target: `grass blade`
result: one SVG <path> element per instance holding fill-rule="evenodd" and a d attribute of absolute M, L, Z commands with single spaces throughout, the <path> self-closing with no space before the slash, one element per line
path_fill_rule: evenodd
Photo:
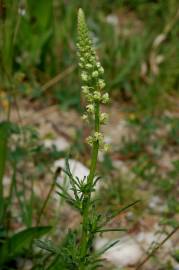
<path fill-rule="evenodd" d="M 10 123 L 8 122 L 1 122 L 0 125 L 0 223 L 1 223 L 3 216 L 4 209 L 3 192 L 3 179 L 5 170 L 6 158 L 7 152 L 8 134 L 9 127 Z"/>

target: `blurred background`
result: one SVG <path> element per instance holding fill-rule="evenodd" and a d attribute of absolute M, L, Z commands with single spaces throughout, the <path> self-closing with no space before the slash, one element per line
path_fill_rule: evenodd
<path fill-rule="evenodd" d="M 11 76 L 11 80 L 17 84 L 19 94 L 36 99 L 41 98 L 56 102 L 64 107 L 74 107 L 79 108 L 79 83 L 76 71 L 76 49 L 75 45 L 76 39 L 76 12 L 80 5 L 85 11 L 95 44 L 105 69 L 105 75 L 107 79 L 109 92 L 118 99 L 131 102 L 141 109 L 153 111 L 159 106 L 164 105 L 164 101 L 169 101 L 177 95 L 178 87 L 177 79 L 178 75 L 179 56 L 178 49 L 179 45 L 178 38 L 178 0 L 157 1 L 137 0 L 130 1 L 126 0 L 112 1 L 55 1 L 50 0 L 42 1 L 15 1 L 1 1 L 0 11 L 1 17 L 1 85 L 7 85 L 7 76 Z M 59 83 L 58 79 L 51 85 L 45 85 L 48 81 L 66 70 L 67 75 L 62 76 Z"/>
<path fill-rule="evenodd" d="M 115 0 L 111 1 L 45 0 L 0 0 L 0 118 L 1 122 L 0 131 L 4 135 L 4 123 L 8 124 L 6 156 L 0 153 L 1 160 L 6 160 L 6 166 L 1 166 L 5 197 L 12 196 L 14 211 L 9 210 L 6 219 L 6 229 L 11 232 L 34 225 L 42 200 L 46 195 L 51 182 L 53 167 L 58 163 L 62 167 L 65 156 L 70 152 L 70 158 L 80 176 L 89 165 L 89 148 L 84 142 L 90 130 L 81 120 L 84 102 L 81 94 L 76 46 L 77 34 L 76 28 L 78 7 L 83 8 L 94 44 L 105 71 L 106 88 L 111 98 L 111 104 L 103 109 L 110 114 L 109 123 L 104 129 L 105 138 L 112 145 L 108 154 L 100 154 L 98 169 L 104 180 L 97 194 L 102 200 L 99 211 L 125 205 L 139 199 L 142 201 L 133 209 L 118 218 L 114 223 L 119 221 L 129 229 L 129 233 L 123 237 L 124 243 L 119 249 L 119 253 L 108 254 L 109 269 L 133 269 L 155 242 L 160 242 L 170 230 L 178 226 L 179 214 L 179 82 L 179 0 Z M 59 228 L 52 237 L 60 235 L 59 231 L 66 231 L 67 227 L 74 228 L 79 224 L 79 218 L 74 211 L 66 206 L 58 203 L 54 192 L 40 223 L 44 224 L 52 223 Z M 177 234 L 162 247 L 162 251 L 141 269 L 164 270 L 179 270 L 179 248 Z M 25 264 L 10 269 L 31 269 L 25 259 Z M 11 190 L 14 173 L 17 185 L 13 195 Z"/>

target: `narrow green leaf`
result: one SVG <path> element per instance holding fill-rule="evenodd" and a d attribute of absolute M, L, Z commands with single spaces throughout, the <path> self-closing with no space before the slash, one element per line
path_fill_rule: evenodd
<path fill-rule="evenodd" d="M 124 232 L 128 231 L 126 229 L 122 228 L 110 228 L 112 229 L 108 228 L 106 229 L 100 229 L 95 232 L 97 232 L 101 233 L 106 232 L 118 231 L 122 231 L 121 232 L 123 231 Z"/>
<path fill-rule="evenodd" d="M 6 158 L 7 150 L 8 134 L 10 123 L 8 122 L 1 122 L 0 125 L 0 224 L 2 219 L 3 213 L 3 204 L 4 206 L 3 197 L 3 178 L 5 170 Z"/>
<path fill-rule="evenodd" d="M 125 211 L 129 208 L 134 206 L 135 205 L 140 202 L 140 200 L 136 200 L 138 201 L 135 201 L 128 205 L 123 207 L 123 208 L 120 209 L 115 211 L 106 218 L 106 220 L 103 225 L 104 225 L 108 222 L 113 218 L 121 213 Z"/>
<path fill-rule="evenodd" d="M 105 245 L 97 252 L 98 256 L 102 255 L 103 254 L 108 250 L 114 246 L 119 242 L 119 240 L 115 240 L 115 241 L 110 242 Z"/>

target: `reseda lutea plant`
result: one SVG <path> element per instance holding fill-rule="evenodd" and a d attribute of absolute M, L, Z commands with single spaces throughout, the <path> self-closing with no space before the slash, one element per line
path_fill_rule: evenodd
<path fill-rule="evenodd" d="M 78 17 L 78 41 L 77 48 L 78 46 L 79 65 L 81 69 L 81 78 L 84 84 L 82 88 L 83 93 L 88 103 L 86 107 L 86 114 L 82 115 L 84 120 L 91 120 L 93 123 L 93 134 L 87 138 L 87 142 L 92 146 L 92 152 L 91 161 L 90 172 L 87 178 L 86 190 L 83 195 L 82 206 L 82 214 L 83 218 L 82 227 L 82 232 L 81 245 L 80 247 L 82 256 L 88 256 L 89 249 L 91 246 L 94 235 L 97 231 L 97 225 L 95 219 L 99 220 L 99 216 L 95 212 L 94 204 L 91 200 L 91 194 L 95 187 L 96 182 L 95 179 L 95 173 L 98 154 L 99 148 L 107 150 L 108 145 L 104 143 L 104 139 L 100 129 L 101 124 L 105 124 L 107 120 L 107 114 L 100 112 L 100 103 L 107 103 L 109 99 L 108 93 L 102 93 L 105 86 L 105 82 L 102 78 L 104 70 L 97 58 L 96 54 L 91 42 L 86 24 L 84 15 L 83 11 L 79 8 Z"/>
<path fill-rule="evenodd" d="M 100 110 L 100 105 L 108 103 L 109 99 L 108 93 L 104 93 L 105 84 L 103 77 L 104 70 L 97 57 L 90 38 L 83 11 L 79 8 L 78 17 L 78 41 L 77 45 L 81 78 L 83 83 L 82 90 L 87 102 L 85 113 L 82 118 L 92 123 L 92 134 L 87 138 L 87 142 L 91 145 L 91 162 L 89 175 L 80 180 L 71 173 L 68 161 L 66 163 L 66 168 L 65 172 L 69 178 L 72 187 L 73 197 L 62 185 L 57 184 L 59 190 L 58 194 L 64 198 L 68 203 L 78 210 L 82 218 L 81 226 L 77 231 L 69 232 L 58 248 L 54 248 L 54 245 L 51 246 L 50 242 L 39 242 L 40 247 L 44 248 L 49 252 L 53 253 L 54 258 L 45 269 L 52 270 L 62 269 L 75 270 L 89 270 L 96 269 L 101 266 L 102 262 L 100 255 L 116 243 L 116 241 L 107 245 L 98 252 L 93 252 L 93 244 L 96 234 L 110 231 L 111 229 L 106 228 L 106 224 L 120 211 L 110 214 L 102 215 L 97 212 L 96 205 L 96 201 L 93 199 L 92 194 L 95 190 L 96 185 L 100 178 L 96 176 L 96 168 L 99 149 L 106 151 L 108 146 L 104 141 L 104 137 L 101 131 L 101 125 L 105 124 L 107 120 L 107 115 Z M 117 228 L 112 230 L 120 231 L 123 229 Z"/>

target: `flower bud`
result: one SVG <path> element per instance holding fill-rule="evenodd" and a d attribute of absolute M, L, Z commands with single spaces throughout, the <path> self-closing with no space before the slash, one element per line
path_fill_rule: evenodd
<path fill-rule="evenodd" d="M 93 65 L 92 67 L 92 64 L 89 64 L 89 63 L 85 65 L 85 68 L 88 69 L 92 69 Z"/>
<path fill-rule="evenodd" d="M 88 93 L 86 96 L 88 102 L 92 103 L 94 99 L 92 94 Z"/>
<path fill-rule="evenodd" d="M 87 51 L 87 53 L 85 53 L 85 57 L 86 59 L 90 57 L 90 55 Z"/>
<path fill-rule="evenodd" d="M 97 70 L 92 72 L 92 76 L 93 78 L 97 78 L 99 75 L 98 71 Z"/>
<path fill-rule="evenodd" d="M 98 68 L 99 73 L 102 74 L 104 73 L 104 68 L 101 66 L 102 67 Z"/>
<path fill-rule="evenodd" d="M 91 56 L 90 55 L 89 60 L 92 64 L 95 64 L 96 59 L 95 56 Z"/>
<path fill-rule="evenodd" d="M 82 57 L 80 57 L 80 62 L 84 63 L 85 61 L 86 60 Z"/>
<path fill-rule="evenodd" d="M 84 66 L 81 62 L 78 64 L 80 68 L 83 68 Z"/>

